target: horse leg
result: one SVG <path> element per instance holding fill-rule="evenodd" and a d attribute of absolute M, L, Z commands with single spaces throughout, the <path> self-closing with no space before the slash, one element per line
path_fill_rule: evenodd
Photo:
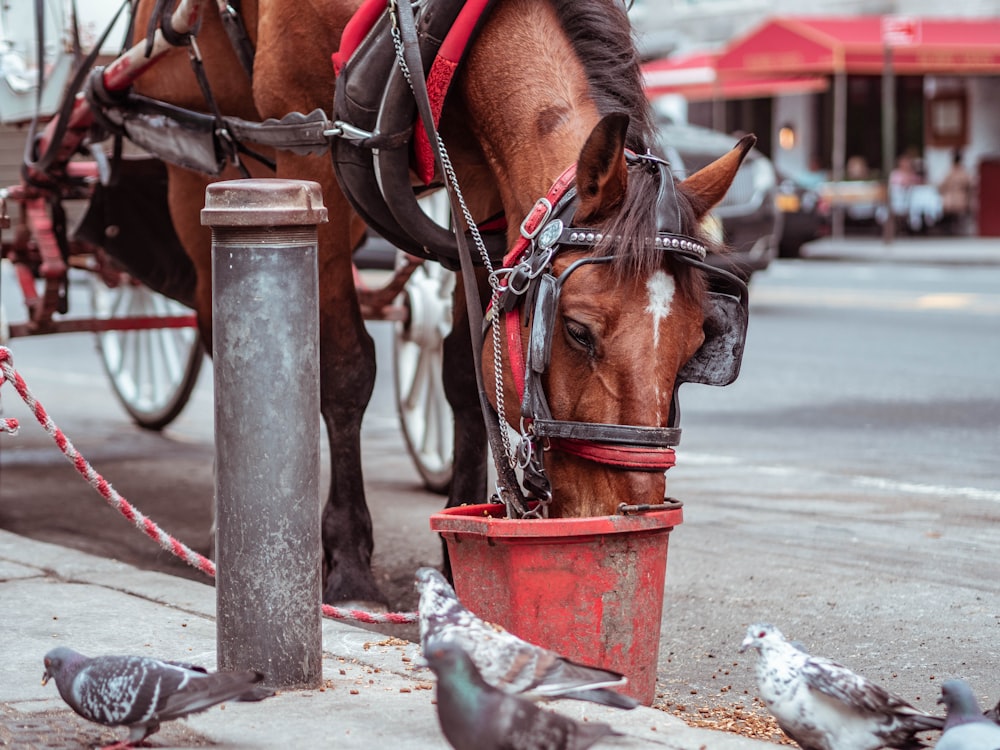
<path fill-rule="evenodd" d="M 323 601 L 330 604 L 352 602 L 362 607 L 372 603 L 387 604 L 387 599 L 376 584 L 371 568 L 373 545 L 372 523 L 365 496 L 361 452 L 361 423 L 375 383 L 375 347 L 362 316 L 353 279 L 352 250 L 359 244 L 365 229 L 337 186 L 328 157 L 319 159 L 279 153 L 277 176 L 315 181 L 321 184 L 330 222 L 318 226 L 318 257 L 320 360 L 320 406 L 329 441 L 330 475 L 329 495 L 321 516 L 324 580 Z"/>
<path fill-rule="evenodd" d="M 321 270 L 320 336 L 320 403 L 329 438 L 331 470 L 329 499 L 322 512 L 322 533 L 325 570 L 323 600 L 329 603 L 348 601 L 388 603 L 375 582 L 371 567 L 373 544 L 371 518 L 365 498 L 361 457 L 361 421 L 374 387 L 375 373 L 375 350 L 373 341 L 365 328 L 357 301 L 349 261 L 347 268 L 331 274 L 332 269 Z"/>
<path fill-rule="evenodd" d="M 282 153 L 278 158 L 278 175 L 318 181 L 321 185 L 330 221 L 318 227 L 319 253 L 320 405 L 329 440 L 330 460 L 330 487 L 321 522 L 324 576 L 323 601 L 329 603 L 347 602 L 388 604 L 376 583 L 371 568 L 373 545 L 372 524 L 364 489 L 361 453 L 361 424 L 375 382 L 375 347 L 360 310 L 352 270 L 352 251 L 364 234 L 364 224 L 353 212 L 336 184 L 328 158 L 318 159 Z"/>
<path fill-rule="evenodd" d="M 330 443 L 330 491 L 321 516 L 325 602 L 386 602 L 371 571 L 372 525 L 364 493 L 360 438 L 362 418 L 375 383 L 375 347 L 365 327 L 353 282 L 352 253 L 364 235 L 364 224 L 351 209 L 337 184 L 329 155 L 310 157 L 280 151 L 277 155 L 277 177 L 313 180 L 321 185 L 330 220 L 318 227 L 319 312 L 320 324 L 320 406 Z M 335 48 L 344 25 L 359 3 L 355 0 L 321 3 L 276 0 L 260 4 L 253 87 L 254 102 L 261 117 L 281 117 L 290 112 L 308 112 L 318 107 L 328 108 L 335 83 L 328 50 Z"/>

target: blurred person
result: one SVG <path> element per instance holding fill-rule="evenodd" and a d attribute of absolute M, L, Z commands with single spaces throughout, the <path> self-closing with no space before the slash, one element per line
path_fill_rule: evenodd
<path fill-rule="evenodd" d="M 943 228 L 951 234 L 963 233 L 967 225 L 971 212 L 973 177 L 963 164 L 963 155 L 960 149 L 956 149 L 953 155 L 953 162 L 950 170 L 938 187 L 942 202 L 943 220 Z"/>
<path fill-rule="evenodd" d="M 909 152 L 898 155 L 896 166 L 891 170 L 888 181 L 889 205 L 893 219 L 912 231 L 916 231 L 920 227 L 914 227 L 910 214 L 910 197 L 912 188 L 920 184 L 921 180 L 915 168 L 913 156 Z"/>
<path fill-rule="evenodd" d="M 853 155 L 847 161 L 845 168 L 845 175 L 847 180 L 866 180 L 870 179 L 870 171 L 866 159 L 860 155 Z"/>

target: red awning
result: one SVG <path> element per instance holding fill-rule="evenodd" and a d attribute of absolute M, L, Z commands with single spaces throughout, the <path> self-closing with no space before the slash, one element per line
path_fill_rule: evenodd
<path fill-rule="evenodd" d="M 719 52 L 697 52 L 684 55 L 677 55 L 646 63 L 642 68 L 647 96 L 653 97 L 669 93 L 681 94 L 690 101 L 717 99 L 732 99 L 766 97 L 789 93 L 806 93 L 826 90 L 829 82 L 822 76 L 801 76 L 720 78 L 716 68 Z"/>
<path fill-rule="evenodd" d="M 893 69 L 898 74 L 1000 74 L 1000 19 L 983 17 L 955 19 L 921 17 L 844 16 L 840 17 L 782 17 L 771 19 L 744 37 L 734 40 L 715 62 L 719 78 L 755 76 L 808 75 L 837 73 L 878 74 L 883 72 L 886 43 L 892 44 Z"/>

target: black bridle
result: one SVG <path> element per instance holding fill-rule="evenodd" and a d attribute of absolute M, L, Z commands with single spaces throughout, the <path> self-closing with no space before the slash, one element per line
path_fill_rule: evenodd
<path fill-rule="evenodd" d="M 503 318 L 512 375 L 520 397 L 521 435 L 516 457 L 527 489 L 543 503 L 551 498 L 551 485 L 546 475 L 543 458 L 546 450 L 561 450 L 597 463 L 632 471 L 664 471 L 675 463 L 672 448 L 680 442 L 677 389 L 684 381 L 726 386 L 737 378 L 742 357 L 748 317 L 746 284 L 735 275 L 706 263 L 707 247 L 700 240 L 682 232 L 674 179 L 666 162 L 652 155 L 626 155 L 632 167 L 653 168 L 659 173 L 658 211 L 660 227 L 669 226 L 647 240 L 673 260 L 700 269 L 709 277 L 709 292 L 705 312 L 705 342 L 679 372 L 675 382 L 668 427 L 566 421 L 553 418 L 542 383 L 549 362 L 560 294 L 569 276 L 584 265 L 612 263 L 615 255 L 589 255 L 574 261 L 556 277 L 552 272 L 556 254 L 567 249 L 595 248 L 606 240 L 600 229 L 572 226 L 577 204 L 573 168 L 564 173 L 547 196 L 539 200 L 521 226 L 521 238 L 505 261 L 500 289 L 486 317 L 485 327 L 499 326 Z M 527 355 L 521 353 L 521 332 L 526 325 L 529 330 Z"/>

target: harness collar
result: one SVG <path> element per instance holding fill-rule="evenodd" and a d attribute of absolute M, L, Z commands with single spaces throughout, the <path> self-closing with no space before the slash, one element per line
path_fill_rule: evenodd
<path fill-rule="evenodd" d="M 416 200 L 424 192 L 436 188 L 433 148 L 418 115 L 410 85 L 399 66 L 393 37 L 396 0 L 366 0 L 344 29 L 340 49 L 332 56 L 337 80 L 332 109 L 336 126 L 353 134 L 350 138 L 336 138 L 331 145 L 331 155 L 341 190 L 367 224 L 397 247 L 417 257 L 435 260 L 456 271 L 461 263 L 454 232 L 428 218 Z M 421 71 L 411 71 L 423 75 L 433 121 L 436 127 L 455 75 L 496 0 L 423 0 L 413 5 Z M 492 224 L 478 228 L 492 261 L 498 262 L 507 250 L 506 225 Z M 414 173 L 424 185 L 415 188 L 412 183 Z"/>

